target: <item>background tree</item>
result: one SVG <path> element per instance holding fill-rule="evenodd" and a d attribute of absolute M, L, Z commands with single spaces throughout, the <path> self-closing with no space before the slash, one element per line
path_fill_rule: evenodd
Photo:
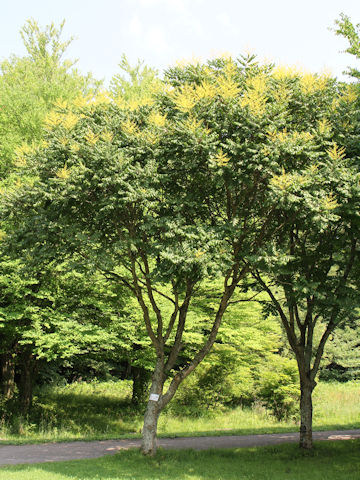
<path fill-rule="evenodd" d="M 74 62 L 68 61 L 62 58 L 72 40 L 65 41 L 61 39 L 64 22 L 57 28 L 53 23 L 42 30 L 34 20 L 29 20 L 20 32 L 22 36 L 28 55 L 24 57 L 13 56 L 8 60 L 1 62 L 0 91 L 1 102 L 0 115 L 0 172 L 2 188 L 6 189 L 8 184 L 17 181 L 16 166 L 23 163 L 25 153 L 41 143 L 45 118 L 56 102 L 74 99 L 81 94 L 89 94 L 100 85 L 90 75 L 82 76 L 73 68 Z M 32 375 L 29 360 L 34 358 L 32 349 L 25 345 L 23 337 L 24 330 L 29 329 L 35 314 L 40 319 L 39 309 L 42 310 L 43 319 L 46 323 L 47 299 L 40 300 L 41 295 L 53 296 L 48 287 L 39 285 L 44 276 L 40 265 L 37 270 L 33 264 L 31 274 L 26 265 L 30 260 L 25 258 L 21 260 L 16 256 L 6 255 L 3 251 L 0 266 L 2 289 L 1 293 L 2 323 L 2 338 L 0 343 L 2 390 L 6 398 L 12 397 L 14 392 L 15 367 L 20 370 L 21 385 L 27 385 L 26 389 L 21 387 L 20 395 L 23 405 L 30 406 Z M 19 361 L 15 365 L 15 356 Z M 24 362 L 19 360 L 24 357 Z"/>
<path fill-rule="evenodd" d="M 46 115 L 52 108 L 57 99 L 68 100 L 74 99 L 81 94 L 86 94 L 99 88 L 100 82 L 95 81 L 91 74 L 85 76 L 80 74 L 74 67 L 75 62 L 63 59 L 67 49 L 73 39 L 62 41 L 63 21 L 58 28 L 53 23 L 42 30 L 36 21 L 29 19 L 20 32 L 28 54 L 24 57 L 12 56 L 0 64 L 0 96 L 1 100 L 0 111 L 0 173 L 2 177 L 11 169 L 11 165 L 15 158 L 15 151 L 25 144 L 30 145 L 41 140 L 43 122 Z"/>
<path fill-rule="evenodd" d="M 348 41 L 349 45 L 345 52 L 355 56 L 356 59 L 360 60 L 360 24 L 354 25 L 348 16 L 342 13 L 339 19 L 334 22 L 337 26 L 335 30 L 336 35 L 342 36 Z M 346 73 L 352 77 L 358 80 L 360 79 L 360 71 L 356 68 L 350 67 Z"/>

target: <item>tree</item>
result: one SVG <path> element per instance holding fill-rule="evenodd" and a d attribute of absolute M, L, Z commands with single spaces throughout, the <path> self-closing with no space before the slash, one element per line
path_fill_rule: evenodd
<path fill-rule="evenodd" d="M 342 36 L 348 40 L 349 46 L 345 51 L 345 52 L 355 56 L 359 61 L 360 57 L 360 24 L 353 25 L 349 17 L 342 13 L 339 19 L 334 22 L 337 26 L 335 30 L 336 35 Z M 350 67 L 346 73 L 356 79 L 360 80 L 360 71 L 355 68 Z"/>
<path fill-rule="evenodd" d="M 267 185 L 272 167 L 261 154 L 262 142 L 266 137 L 266 126 L 277 118 L 279 111 L 275 108 L 266 109 L 262 90 L 269 67 L 260 67 L 250 58 L 238 65 L 230 59 L 220 59 L 205 65 L 191 66 L 169 71 L 168 78 L 170 84 L 150 98 L 140 100 L 135 110 L 125 99 L 96 98 L 71 111 L 61 107 L 51 116 L 46 146 L 26 157 L 38 180 L 29 182 L 23 177 L 23 186 L 8 191 L 12 211 L 18 212 L 16 218 L 7 215 L 9 240 L 36 249 L 54 255 L 54 244 L 59 248 L 72 248 L 89 260 L 109 278 L 126 286 L 136 299 L 141 309 L 145 326 L 154 350 L 155 360 L 150 395 L 144 419 L 142 451 L 147 454 L 155 454 L 157 420 L 162 410 L 174 396 L 179 385 L 200 363 L 213 345 L 224 314 L 237 287 L 249 268 L 243 261 L 245 255 L 256 255 L 257 249 L 268 236 L 269 213 L 266 197 Z M 216 307 L 210 312 L 204 327 L 206 338 L 185 365 L 179 362 L 191 302 L 196 302 L 197 286 L 212 277 L 222 278 L 222 287 L 218 294 Z M 167 308 L 160 309 L 159 298 L 167 300 Z M 164 392 L 165 379 L 169 386 Z"/>
<path fill-rule="evenodd" d="M 25 161 L 34 168 L 31 182 L 21 170 L 22 186 L 13 185 L 4 197 L 2 214 L 8 223 L 8 240 L 21 249 L 33 249 L 37 258 L 44 254 L 56 260 L 62 251 L 71 249 L 91 262 L 110 279 L 125 286 L 137 300 L 154 353 L 152 384 L 144 421 L 142 450 L 146 455 L 156 452 L 156 429 L 159 415 L 175 394 L 179 385 L 203 360 L 213 346 L 225 312 L 231 303 L 238 301 L 237 290 L 250 270 L 263 288 L 265 279 L 259 273 L 260 267 L 272 274 L 263 258 L 270 258 L 266 245 L 273 245 L 272 238 L 279 239 L 282 249 L 298 215 L 304 227 L 308 225 L 296 205 L 297 195 L 286 212 L 286 186 L 299 185 L 304 178 L 304 205 L 309 211 L 312 198 L 319 206 L 314 235 L 321 233 L 321 226 L 331 221 L 331 207 L 334 203 L 329 191 L 315 192 L 320 180 L 311 169 L 317 161 L 324 161 L 331 147 L 340 152 L 328 139 L 330 111 L 336 99 L 336 86 L 330 78 L 278 69 L 272 72 L 272 65 L 259 66 L 252 56 L 236 62 L 228 58 L 168 70 L 162 88 L 139 100 L 135 106 L 123 98 L 97 97 L 69 109 L 61 104 L 49 118 L 46 144 L 26 156 Z M 190 328 L 189 317 L 198 300 L 198 289 L 211 278 L 217 278 L 222 286 L 216 296 L 218 301 L 204 322 L 205 341 L 183 362 L 184 339 Z"/>
<path fill-rule="evenodd" d="M 22 36 L 28 55 L 22 58 L 14 56 L 1 63 L 0 90 L 1 101 L 0 114 L 0 174 L 3 189 L 16 178 L 16 164 L 23 163 L 24 153 L 37 145 L 41 142 L 44 120 L 56 101 L 74 99 L 81 94 L 88 94 L 99 86 L 99 82 L 94 81 L 91 75 L 83 76 L 73 68 L 74 62 L 63 60 L 63 56 L 72 39 L 65 41 L 61 39 L 64 22 L 57 28 L 54 24 L 48 25 L 43 31 L 34 20 L 29 20 L 20 32 Z M 15 365 L 15 356 L 33 358 L 31 349 L 20 342 L 23 332 L 19 334 L 19 330 L 32 322 L 31 318 L 24 319 L 25 312 L 29 312 L 30 296 L 35 301 L 33 313 L 40 308 L 37 296 L 39 288 L 43 294 L 44 287 L 39 284 L 43 274 L 40 267 L 29 274 L 27 267 L 28 259 L 21 261 L 16 257 L 10 257 L 2 251 L 2 259 L 0 263 L 0 270 L 2 278 L 1 305 L 2 313 L 7 316 L 2 322 L 1 363 L 2 390 L 6 398 L 12 397 L 14 391 Z M 16 366 L 25 373 L 19 376 L 29 379 L 30 368 L 28 359 Z M 33 298 L 29 293 L 35 289 Z M 31 401 L 25 400 L 27 407 Z M 12 303 L 16 298 L 16 306 Z M 31 395 L 25 395 L 29 400 Z"/>
<path fill-rule="evenodd" d="M 58 28 L 53 23 L 42 30 L 36 21 L 28 20 L 20 32 L 28 55 L 23 57 L 12 56 L 7 60 L 3 61 L 0 66 L 0 95 L 1 99 L 0 112 L 0 176 L 6 175 L 11 169 L 16 156 L 15 152 L 24 144 L 30 145 L 41 140 L 43 122 L 47 113 L 52 109 L 55 102 L 59 100 L 69 100 L 98 89 L 100 85 L 90 74 L 83 76 L 74 67 L 75 62 L 62 59 L 73 38 L 62 42 L 63 21 Z"/>
<path fill-rule="evenodd" d="M 312 393 L 316 385 L 316 379 L 326 343 L 338 325 L 353 322 L 356 317 L 360 299 L 353 276 L 359 257 L 359 171 L 356 158 L 351 151 L 356 128 L 353 116 L 356 97 L 348 94 L 352 87 L 343 87 L 343 91 L 338 95 L 332 91 L 333 87 L 330 79 L 326 86 L 313 83 L 311 89 L 305 92 L 302 101 L 303 108 L 307 107 L 308 115 L 299 117 L 298 122 L 294 121 L 288 131 L 276 133 L 270 139 L 269 156 L 283 157 L 284 167 L 282 173 L 274 176 L 272 181 L 273 201 L 279 206 L 278 221 L 281 228 L 263 250 L 263 258 L 252 265 L 252 274 L 258 287 L 268 293 L 272 310 L 279 315 L 298 365 L 301 391 L 300 409 L 301 415 L 300 446 L 307 449 L 312 448 Z M 291 164 L 298 163 L 297 171 L 291 171 Z M 344 141 L 349 145 L 349 152 L 345 150 Z"/>

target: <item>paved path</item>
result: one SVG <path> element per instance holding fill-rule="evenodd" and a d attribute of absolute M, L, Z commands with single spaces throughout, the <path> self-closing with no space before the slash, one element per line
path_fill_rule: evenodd
<path fill-rule="evenodd" d="M 35 463 L 61 461 L 79 459 L 96 458 L 108 454 L 114 454 L 120 450 L 139 447 L 141 440 L 137 439 L 112 440 L 87 442 L 81 442 L 51 443 L 31 445 L 0 445 L 0 465 Z M 178 438 L 158 438 L 158 445 L 166 449 L 182 449 L 187 448 L 199 450 L 204 450 L 212 448 L 236 448 L 275 445 L 282 443 L 297 442 L 299 438 L 299 433 L 285 433 L 281 434 L 272 434 L 237 436 L 184 437 Z M 360 430 L 353 430 L 318 432 L 313 432 L 314 440 L 344 440 L 360 438 Z"/>

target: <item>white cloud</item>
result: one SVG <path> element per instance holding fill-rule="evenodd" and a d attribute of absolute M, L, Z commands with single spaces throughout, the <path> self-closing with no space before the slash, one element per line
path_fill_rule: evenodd
<path fill-rule="evenodd" d="M 143 26 L 141 21 L 137 15 L 134 15 L 128 25 L 128 30 L 129 34 L 136 37 L 140 37 L 143 31 Z"/>

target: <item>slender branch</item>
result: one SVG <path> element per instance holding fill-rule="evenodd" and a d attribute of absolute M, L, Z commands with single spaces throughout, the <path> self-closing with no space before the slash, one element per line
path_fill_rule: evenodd
<path fill-rule="evenodd" d="M 157 320 L 158 325 L 157 330 L 157 336 L 159 342 L 161 338 L 162 340 L 163 332 L 163 321 L 161 312 L 157 304 L 153 294 L 153 289 L 150 277 L 150 271 L 148 261 L 146 255 L 142 252 L 139 253 L 144 263 L 145 269 L 145 274 L 147 294 L 151 304 L 152 308 L 155 313 Z"/>
<path fill-rule="evenodd" d="M 145 302 L 142 294 L 142 290 L 138 282 L 138 277 L 136 271 L 136 263 L 133 254 L 129 251 L 129 255 L 131 259 L 132 269 L 132 273 L 135 290 L 135 294 L 139 304 L 141 307 L 143 312 L 143 316 L 147 332 L 149 336 L 158 355 L 163 355 L 162 349 L 160 343 L 153 330 L 151 324 L 148 307 Z"/>

